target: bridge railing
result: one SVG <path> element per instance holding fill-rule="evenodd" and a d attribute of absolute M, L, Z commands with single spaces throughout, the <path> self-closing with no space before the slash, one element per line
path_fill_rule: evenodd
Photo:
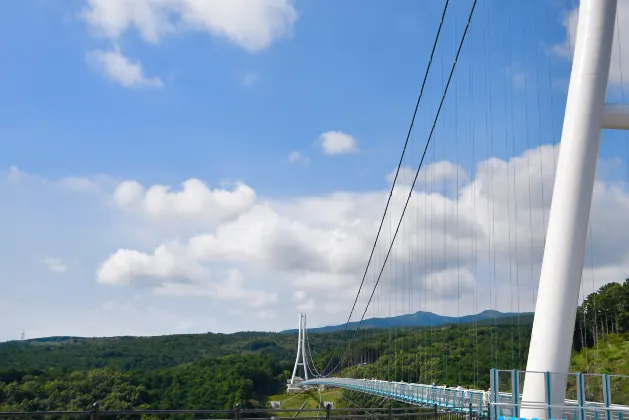
<path fill-rule="evenodd" d="M 628 397 L 629 391 L 629 375 L 585 374 L 576 372 L 566 373 L 536 372 L 528 371 L 491 369 L 491 414 L 492 418 L 519 418 L 521 408 L 536 408 L 541 409 L 547 413 L 546 418 L 559 418 L 569 420 L 622 420 L 629 417 Z M 544 377 L 546 399 L 542 401 L 524 401 L 521 393 L 526 375 L 539 375 Z M 550 392 L 551 384 L 556 380 L 566 381 L 567 385 L 566 399 L 562 401 L 550 401 Z"/>
<path fill-rule="evenodd" d="M 560 402 L 545 401 L 541 402 L 530 402 L 522 401 L 521 389 L 525 372 L 517 371 L 504 371 L 492 369 L 491 392 L 438 387 L 431 385 L 384 381 L 375 379 L 329 378 L 315 379 L 303 382 L 301 386 L 322 385 L 338 387 L 388 398 L 413 405 L 434 406 L 453 412 L 465 412 L 474 413 L 476 417 L 485 417 L 489 416 L 493 419 L 506 418 L 519 418 L 521 408 L 533 405 L 536 409 L 542 407 L 548 410 L 546 418 L 553 418 L 553 414 L 558 418 L 568 420 L 629 420 L 629 406 L 622 404 L 614 404 L 613 401 L 625 401 L 612 396 L 612 384 L 617 383 L 616 391 L 623 390 L 629 392 L 629 380 L 626 384 L 626 389 L 618 386 L 622 381 L 621 375 L 567 374 L 562 375 L 575 376 L 577 380 L 568 382 L 568 390 L 580 396 L 577 400 L 570 399 Z M 546 383 L 549 388 L 554 374 L 546 373 L 547 378 Z M 599 393 L 602 401 L 591 401 Z M 504 379 L 505 373 L 511 373 L 511 377 Z M 597 389 L 593 384 L 596 380 L 599 385 Z M 590 386 L 586 388 L 586 376 Z M 538 372 L 527 372 L 532 375 Z"/>
<path fill-rule="evenodd" d="M 485 416 L 488 410 L 489 398 L 483 391 L 475 390 L 465 390 L 412 383 L 383 381 L 375 379 L 329 378 L 317 379 L 302 382 L 303 386 L 314 385 L 324 385 L 352 390 L 380 396 L 415 405 L 434 406 L 454 412 L 466 412 L 470 411 Z"/>

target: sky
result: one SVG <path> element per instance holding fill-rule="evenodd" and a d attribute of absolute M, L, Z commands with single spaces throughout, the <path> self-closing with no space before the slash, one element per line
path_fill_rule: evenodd
<path fill-rule="evenodd" d="M 388 213 L 368 271 L 364 273 L 394 177 L 444 7 L 444 1 L 308 0 L 75 0 L 60 2 L 26 0 L 3 4 L 0 23 L 0 193 L 4 198 L 0 221 L 0 340 L 57 335 L 91 336 L 146 335 L 254 330 L 275 331 L 297 327 L 299 312 L 307 313 L 310 327 L 346 322 L 363 276 L 365 280 L 351 320 L 427 310 L 446 315 L 463 315 L 490 309 L 509 311 L 533 310 L 567 92 L 578 10 L 572 1 L 478 2 L 438 118 L 438 110 L 473 1 L 450 2 Z M 629 278 L 629 171 L 626 133 L 603 131 L 582 291 L 587 294 L 605 283 Z M 629 43 L 614 45 L 607 101 L 623 102 L 629 64 Z M 430 142 L 389 258 L 378 278 L 428 138 Z M 616 40 L 629 37 L 629 0 L 619 0 Z"/>

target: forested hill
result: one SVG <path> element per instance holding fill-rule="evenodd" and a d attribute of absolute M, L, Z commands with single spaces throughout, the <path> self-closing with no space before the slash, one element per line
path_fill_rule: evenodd
<path fill-rule="evenodd" d="M 174 366 L 208 357 L 213 357 L 254 352 L 262 352 L 270 355 L 279 360 L 284 358 L 288 353 L 294 354 L 294 337 L 271 333 L 245 332 L 232 334 L 196 334 L 142 337 L 85 338 L 71 337 L 57 337 L 0 343 L 0 369 L 12 368 L 28 369 L 45 369 L 53 366 L 58 368 L 81 369 L 112 367 L 125 370 L 144 370 Z"/>
<path fill-rule="evenodd" d="M 296 346 L 296 335 L 275 333 L 243 332 L 234 334 L 206 334 L 153 337 L 84 338 L 62 337 L 0 343 L 0 411 L 67 410 L 84 410 L 97 400 L 103 409 L 152 408 L 156 409 L 193 408 L 217 409 L 230 408 L 237 402 L 248 408 L 266 404 L 268 396 L 283 390 L 294 361 Z M 436 381 L 486 387 L 490 368 L 524 368 L 531 326 L 522 316 L 477 323 L 418 328 L 404 327 L 393 330 L 373 329 L 357 334 L 351 345 L 354 367 L 347 368 L 338 375 L 376 376 L 424 382 Z M 629 331 L 629 280 L 621 284 L 607 285 L 588 297 L 578 311 L 574 347 L 581 352 L 573 354 L 573 368 L 583 371 L 629 374 L 629 347 L 626 342 Z M 310 345 L 317 367 L 322 370 L 332 355 L 341 333 L 309 334 Z M 366 360 L 368 365 L 357 364 Z"/>

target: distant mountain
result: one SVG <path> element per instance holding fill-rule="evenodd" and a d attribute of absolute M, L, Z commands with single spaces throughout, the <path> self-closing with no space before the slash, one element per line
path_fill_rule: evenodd
<path fill-rule="evenodd" d="M 364 320 L 361 324 L 361 329 L 385 328 L 394 327 L 423 327 L 453 324 L 468 324 L 476 323 L 480 325 L 492 325 L 495 323 L 499 325 L 517 325 L 518 321 L 521 325 L 528 324 L 532 324 L 533 318 L 533 313 L 529 312 L 525 313 L 504 313 L 492 310 L 487 310 L 475 315 L 469 315 L 458 317 L 443 316 L 430 312 L 419 311 L 413 314 L 402 315 L 393 317 L 383 318 L 372 318 Z M 308 333 L 327 333 L 341 331 L 345 330 L 345 324 L 330 326 L 315 328 L 308 328 Z M 351 322 L 348 326 L 348 330 L 356 329 L 358 322 Z M 297 329 L 286 330 L 281 332 L 286 334 L 297 333 Z"/>

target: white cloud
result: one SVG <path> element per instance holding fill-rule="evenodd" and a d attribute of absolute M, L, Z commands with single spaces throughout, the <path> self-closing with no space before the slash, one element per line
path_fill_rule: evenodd
<path fill-rule="evenodd" d="M 77 177 L 70 177 L 62 179 L 58 182 L 65 187 L 72 190 L 83 191 L 93 191 L 99 189 L 99 184 L 95 180 L 87 178 Z"/>
<path fill-rule="evenodd" d="M 452 182 L 460 184 L 468 183 L 468 175 L 462 167 L 448 161 L 439 161 L 425 165 L 421 168 L 416 181 L 416 187 L 443 184 L 443 182 Z M 411 168 L 403 166 L 399 171 L 396 185 L 401 185 L 410 186 L 413 182 L 417 168 Z M 390 184 L 395 180 L 396 169 L 387 174 L 385 178 Z"/>
<path fill-rule="evenodd" d="M 7 172 L 7 178 L 10 180 L 14 181 L 18 181 L 26 177 L 31 176 L 22 171 L 16 166 L 10 166 Z"/>
<path fill-rule="evenodd" d="M 275 40 L 291 36 L 292 28 L 298 17 L 291 0 L 257 0 L 253 2 L 245 0 L 87 0 L 87 6 L 83 11 L 82 15 L 96 34 L 115 40 L 131 29 L 137 30 L 142 39 L 153 44 L 160 42 L 162 38 L 188 31 L 206 32 L 215 37 L 226 39 L 249 52 L 257 52 L 270 46 Z"/>
<path fill-rule="evenodd" d="M 15 199 L 30 185 L 42 185 L 31 197 L 45 197 L 45 202 L 24 201 L 24 209 L 46 209 L 40 220 L 29 213 L 28 224 L 18 222 L 25 212 L 3 207 L 0 211 L 8 227 L 23 232 L 28 226 L 40 240 L 5 244 L 5 250 L 20 249 L 32 258 L 33 252 L 43 255 L 54 245 L 57 253 L 77 255 L 80 263 L 63 276 L 69 287 L 84 289 L 91 273 L 101 289 L 88 300 L 90 307 L 108 300 L 127 303 L 130 293 L 143 296 L 128 312 L 97 310 L 79 330 L 61 331 L 54 325 L 84 322 L 83 317 L 72 313 L 44 319 L 20 312 L 21 297 L 38 293 L 48 301 L 57 290 L 31 284 L 0 279 L 13 311 L 30 320 L 24 327 L 32 335 L 50 323 L 49 332 L 101 334 L 115 332 L 114 320 L 124 324 L 125 316 L 148 316 L 150 308 L 168 308 L 162 332 L 201 330 L 281 329 L 294 327 L 294 313 L 307 310 L 311 326 L 343 322 L 353 303 L 389 191 L 339 192 L 326 195 L 271 199 L 239 187 L 213 191 L 198 180 L 188 181 L 178 193 L 165 186 L 144 186 L 134 182 L 123 182 L 107 188 L 119 211 L 101 205 L 106 197 L 49 187 L 57 183 L 28 175 L 14 180 L 5 172 L 3 196 Z M 507 160 L 491 159 L 478 163 L 471 176 L 453 163 L 437 162 L 432 169 L 433 177 L 449 183 L 459 177 L 458 194 L 418 188 L 408 206 L 405 219 L 367 316 L 383 316 L 424 309 L 448 315 L 464 314 L 491 308 L 506 311 L 515 310 L 516 300 L 521 310 L 532 310 L 551 195 L 557 147 L 544 146 Z M 629 271 L 629 240 L 624 234 L 629 228 L 629 193 L 626 185 L 597 179 L 592 210 L 592 244 L 584 273 L 586 293 L 605 282 L 622 280 Z M 390 209 L 356 312 L 360 317 L 378 274 L 409 189 L 402 183 L 393 193 Z M 43 203 L 62 201 L 79 213 L 55 212 Z M 159 328 L 136 323 L 123 331 L 155 333 Z M 238 311 L 253 315 L 217 322 L 220 314 Z M 0 269 L 8 273 L 21 263 L 0 261 Z M 0 320 L 0 330 L 20 335 Z M 157 191 L 158 199 L 148 199 L 150 190 Z M 193 222 L 189 228 L 181 228 L 181 220 Z M 151 233 L 138 240 L 136 231 Z M 68 307 L 62 295 L 54 297 Z"/>
<path fill-rule="evenodd" d="M 289 155 L 288 160 L 290 163 L 297 164 L 297 163 L 306 164 L 310 162 L 310 159 L 304 154 L 300 151 L 292 151 Z"/>
<path fill-rule="evenodd" d="M 144 187 L 136 181 L 124 181 L 117 186 L 114 192 L 114 200 L 117 205 L 121 207 L 125 207 L 130 205 L 139 200 L 141 200 L 144 193 Z"/>
<path fill-rule="evenodd" d="M 114 193 L 114 200 L 117 206 L 123 209 L 135 210 L 159 220 L 203 220 L 210 223 L 220 223 L 237 217 L 252 206 L 256 199 L 255 190 L 242 183 L 237 183 L 232 190 L 220 189 L 211 189 L 204 183 L 197 179 L 189 179 L 183 183 L 181 191 L 172 191 L 170 187 L 163 185 L 155 185 L 147 189 L 135 181 L 124 181 L 117 186 Z"/>
<path fill-rule="evenodd" d="M 320 135 L 317 141 L 325 153 L 331 155 L 353 153 L 358 151 L 358 145 L 356 140 L 351 135 L 338 131 L 329 131 Z"/>
<path fill-rule="evenodd" d="M 65 263 L 59 258 L 52 257 L 48 256 L 39 261 L 47 267 L 49 271 L 56 273 L 63 273 L 67 271 L 67 267 Z"/>
<path fill-rule="evenodd" d="M 614 44 L 612 50 L 612 59 L 610 67 L 609 82 L 611 84 L 629 83 L 629 43 L 622 40 L 629 39 L 629 0 L 618 0 L 617 7 L 617 19 L 614 34 Z M 564 58 L 569 58 L 574 52 L 579 11 L 578 6 L 567 13 L 563 21 L 563 25 L 566 31 L 566 39 L 562 44 L 554 45 L 550 51 Z"/>
<path fill-rule="evenodd" d="M 519 275 L 520 286 L 527 290 L 534 287 L 541 257 L 554 176 L 552 172 L 558 148 L 544 145 L 507 161 L 493 158 L 478 164 L 472 181 L 463 169 L 449 162 L 440 162 L 427 166 L 422 180 L 452 181 L 458 177 L 461 184 L 458 196 L 419 190 L 409 204 L 401 231 L 390 257 L 390 267 L 404 267 L 385 272 L 380 288 L 394 289 L 398 281 L 411 281 L 414 298 L 423 293 L 430 293 L 432 310 L 451 313 L 452 300 L 461 299 L 461 310 L 469 312 L 481 302 L 487 308 L 490 298 L 485 292 L 496 275 L 501 277 L 494 286 L 504 294 L 508 293 L 514 264 L 531 275 Z M 104 266 L 112 269 L 102 282 L 134 283 L 150 276 L 159 280 L 178 278 L 193 282 L 209 273 L 216 264 L 249 269 L 288 282 L 294 289 L 289 297 L 303 308 L 325 303 L 327 317 L 334 318 L 347 309 L 356 292 L 386 197 L 386 191 L 372 193 L 338 193 L 320 197 L 306 197 L 280 202 L 259 199 L 237 218 L 219 224 L 215 230 L 193 235 L 184 243 L 169 244 L 158 247 L 152 252 L 135 255 L 128 251 L 111 257 Z M 614 245 L 600 245 L 594 258 L 606 264 L 625 266 L 629 255 L 620 243 L 627 240 L 621 235 L 609 235 L 609 224 L 629 227 L 629 193 L 598 181 L 593 208 L 593 241 Z M 394 189 L 387 228 L 377 249 L 380 256 L 385 254 L 408 192 L 405 186 Z M 514 310 L 508 306 L 513 299 L 497 299 L 501 310 Z M 371 286 L 382 259 L 370 271 Z M 132 254 L 138 262 L 122 264 Z M 529 182 L 537 187 L 531 192 Z"/>
<path fill-rule="evenodd" d="M 246 305 L 255 308 L 267 307 L 278 303 L 278 298 L 276 294 L 263 291 L 246 289 L 246 287 L 243 275 L 237 270 L 230 270 L 225 274 L 221 280 L 215 282 L 189 283 L 176 283 L 172 282 L 161 284 L 155 291 L 156 293 L 171 296 L 187 296 L 208 297 L 223 301 L 233 302 L 242 301 Z"/>
<path fill-rule="evenodd" d="M 119 249 L 99 268 L 97 275 L 97 281 L 102 284 L 117 285 L 128 285 L 140 279 L 156 279 L 166 281 L 171 279 L 184 281 L 201 279 L 207 274 L 204 268 L 182 255 L 183 250 L 175 244 L 169 244 L 158 247 L 152 255 L 129 249 Z"/>
<path fill-rule="evenodd" d="M 207 297 L 222 301 L 242 301 L 247 305 L 253 307 L 263 307 L 277 303 L 278 299 L 276 294 L 263 291 L 250 290 L 246 289 L 242 273 L 235 269 L 230 270 L 225 273 L 214 273 L 203 265 L 191 255 L 186 255 L 186 250 L 177 244 L 173 243 L 157 248 L 153 254 L 148 254 L 132 250 L 119 250 L 103 263 L 97 273 L 97 283 L 120 286 L 131 285 L 148 286 L 158 295 Z"/>
<path fill-rule="evenodd" d="M 133 62 L 121 53 L 120 49 L 117 47 L 109 51 L 95 50 L 88 53 L 86 58 L 89 65 L 109 79 L 120 84 L 125 87 L 130 88 L 158 88 L 163 86 L 162 79 L 155 77 L 146 77 L 139 62 Z"/>
<path fill-rule="evenodd" d="M 66 191 L 85 192 L 103 192 L 112 185 L 113 179 L 104 175 L 99 175 L 88 177 L 81 177 L 75 176 L 67 177 L 56 180 L 50 180 L 28 172 L 15 166 L 11 166 L 5 171 L 0 170 L 0 178 L 5 176 L 8 181 L 13 182 L 17 185 L 28 183 L 38 183 L 43 185 L 50 186 Z"/>

